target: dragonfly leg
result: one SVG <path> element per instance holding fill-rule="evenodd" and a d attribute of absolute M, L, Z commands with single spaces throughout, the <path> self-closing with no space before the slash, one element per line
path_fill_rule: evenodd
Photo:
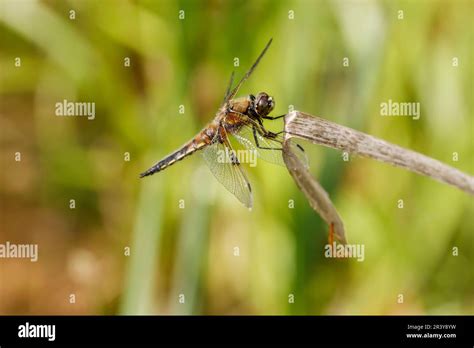
<path fill-rule="evenodd" d="M 258 146 L 258 141 L 257 141 L 255 132 L 257 127 L 259 129 L 259 133 L 264 137 L 272 139 L 276 137 L 277 135 L 281 133 L 282 132 L 274 133 L 266 130 L 262 123 L 263 122 L 259 119 L 256 121 L 248 117 L 248 115 L 229 109 L 228 112 L 232 112 L 244 117 L 245 118 L 251 123 L 253 129 L 254 135 L 257 144 Z M 270 148 L 273 149 L 275 148 Z"/>
<path fill-rule="evenodd" d="M 278 116 L 275 117 L 269 116 L 262 116 L 263 119 L 274 120 L 279 119 L 286 116 L 286 114 Z"/>
<path fill-rule="evenodd" d="M 240 115 L 243 116 L 249 120 L 252 125 L 254 139 L 256 144 L 258 148 L 262 149 L 275 150 L 282 150 L 282 148 L 278 148 L 264 147 L 260 146 L 256 133 L 257 131 L 257 127 L 259 128 L 259 132 L 263 137 L 276 140 L 275 138 L 280 134 L 285 133 L 285 131 L 283 130 L 276 133 L 271 132 L 266 130 L 262 123 L 260 119 L 254 120 L 250 118 L 246 115 L 237 111 L 232 110 L 228 110 L 230 111 Z M 299 144 L 295 145 L 303 152 L 305 151 L 304 150 Z M 280 115 L 282 116 L 277 116 L 276 118 L 284 117 L 286 115 Z"/>
<path fill-rule="evenodd" d="M 286 132 L 287 131 L 283 130 L 275 133 L 269 132 L 272 136 L 276 137 L 276 136 Z M 300 145 L 296 143 L 295 145 L 299 148 L 302 152 L 305 152 L 304 148 Z"/>
<path fill-rule="evenodd" d="M 282 148 L 264 147 L 260 146 L 256 132 L 256 127 L 253 127 L 252 126 L 254 139 L 257 146 L 257 148 L 261 149 L 272 150 L 282 150 Z M 274 138 L 275 135 L 276 137 L 276 134 L 271 132 L 266 131 L 266 133 L 262 136 L 270 138 Z"/>

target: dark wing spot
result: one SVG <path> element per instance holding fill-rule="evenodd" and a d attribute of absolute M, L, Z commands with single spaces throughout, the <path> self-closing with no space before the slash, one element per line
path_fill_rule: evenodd
<path fill-rule="evenodd" d="M 298 144 L 295 145 L 303 152 L 305 152 L 304 148 L 302 146 Z"/>
<path fill-rule="evenodd" d="M 229 154 L 233 165 L 240 165 L 240 163 L 234 151 L 232 150 L 230 150 Z"/>

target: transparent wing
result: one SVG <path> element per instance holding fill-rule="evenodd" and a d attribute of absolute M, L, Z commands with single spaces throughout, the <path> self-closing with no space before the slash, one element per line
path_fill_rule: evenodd
<path fill-rule="evenodd" d="M 203 149 L 203 156 L 206 163 L 215 177 L 226 189 L 237 197 L 239 201 L 243 203 L 247 208 L 252 208 L 253 202 L 250 184 L 236 156 L 233 154 L 232 149 L 217 141 L 216 141 Z"/>
<path fill-rule="evenodd" d="M 283 135 L 279 134 L 272 138 L 266 137 L 255 127 L 251 124 L 249 124 L 241 127 L 238 132 L 232 133 L 235 139 L 250 151 L 256 151 L 258 157 L 270 163 L 276 164 L 284 167 L 285 165 L 282 155 L 282 146 L 284 139 Z M 296 143 L 290 142 L 290 148 L 308 168 L 308 160 L 303 148 Z"/>
<path fill-rule="evenodd" d="M 271 38 L 263 50 L 260 54 L 257 59 L 251 67 L 237 84 L 231 91 L 226 94 L 225 103 L 227 102 L 235 96 L 244 82 L 248 79 L 259 63 L 262 58 L 265 54 L 272 42 L 272 38 Z"/>

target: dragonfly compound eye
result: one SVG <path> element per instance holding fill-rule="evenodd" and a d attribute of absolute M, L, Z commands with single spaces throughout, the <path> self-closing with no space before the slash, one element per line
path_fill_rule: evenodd
<path fill-rule="evenodd" d="M 267 94 L 263 92 L 257 95 L 256 100 L 256 110 L 259 116 L 265 116 L 267 115 L 273 110 L 274 106 L 274 102 L 272 98 Z"/>

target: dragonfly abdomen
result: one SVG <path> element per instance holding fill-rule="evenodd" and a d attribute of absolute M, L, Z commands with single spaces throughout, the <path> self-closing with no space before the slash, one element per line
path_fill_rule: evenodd
<path fill-rule="evenodd" d="M 205 146 L 209 144 L 211 140 L 205 132 L 201 132 L 192 140 L 184 145 L 178 150 L 169 155 L 160 161 L 144 172 L 140 174 L 140 178 L 151 175 L 158 172 L 163 170 L 176 162 L 181 160 L 187 156 L 191 155 L 196 151 L 201 149 Z"/>

